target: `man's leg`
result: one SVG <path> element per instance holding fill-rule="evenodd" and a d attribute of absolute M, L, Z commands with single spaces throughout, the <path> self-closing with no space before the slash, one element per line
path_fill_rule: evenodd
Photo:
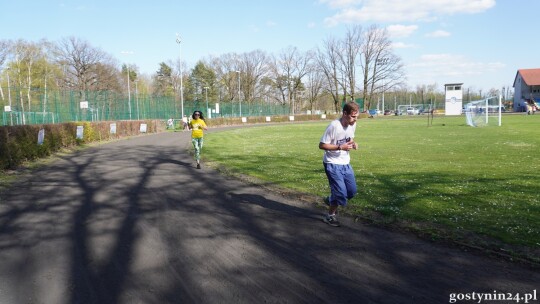
<path fill-rule="evenodd" d="M 346 197 L 347 193 L 346 186 L 344 180 L 344 175 L 342 174 L 343 166 L 339 165 L 328 164 L 324 164 L 325 172 L 328 179 L 331 192 L 329 203 L 328 214 L 322 220 L 332 226 L 340 226 L 340 224 L 336 217 L 337 210 L 339 205 L 346 206 L 347 199 Z"/>
<path fill-rule="evenodd" d="M 345 171 L 343 172 L 344 176 L 344 182 L 346 190 L 346 198 L 348 199 L 352 199 L 357 192 L 357 185 L 354 173 L 352 166 L 348 165 L 347 164 Z"/>

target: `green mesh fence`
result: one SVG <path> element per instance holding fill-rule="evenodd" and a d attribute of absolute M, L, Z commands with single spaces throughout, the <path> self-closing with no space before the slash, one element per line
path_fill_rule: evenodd
<path fill-rule="evenodd" d="M 155 96 L 135 94 L 129 98 L 124 94 L 107 91 L 57 91 L 33 90 L 29 93 L 25 90 L 19 90 L 15 88 L 10 88 L 11 98 L 11 107 L 6 93 L 0 101 L 3 109 L 0 125 L 45 124 L 78 121 L 104 121 L 129 120 L 182 118 L 182 102 L 175 96 Z M 290 113 L 288 106 L 272 104 L 262 101 L 257 101 L 250 103 L 234 101 L 214 102 L 216 101 L 183 101 L 183 112 L 185 116 L 189 116 L 196 110 L 202 111 L 206 117 L 218 117 L 261 116 L 284 115 Z M 3 88 L 4 94 L 8 88 Z M 10 112 L 6 106 L 10 106 Z"/>

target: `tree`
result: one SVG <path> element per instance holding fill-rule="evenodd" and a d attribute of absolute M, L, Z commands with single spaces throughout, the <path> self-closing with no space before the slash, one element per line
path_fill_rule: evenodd
<path fill-rule="evenodd" d="M 339 92 L 340 84 L 339 79 L 342 79 L 341 70 L 339 66 L 340 62 L 339 57 L 340 50 L 338 41 L 332 38 L 328 38 L 323 43 L 323 48 L 317 50 L 316 60 L 324 76 L 325 82 L 325 90 L 331 95 L 334 105 L 334 112 L 340 112 L 340 103 Z"/>
<path fill-rule="evenodd" d="M 238 93 L 237 78 L 234 71 L 237 71 L 239 66 L 238 59 L 239 55 L 232 53 L 227 53 L 215 58 L 207 62 L 208 65 L 212 67 L 212 68 L 216 74 L 217 87 L 218 85 L 219 99 L 221 101 L 232 102 L 235 98 Z"/>
<path fill-rule="evenodd" d="M 19 89 L 19 96 L 21 116 L 23 124 L 26 124 L 26 116 L 25 111 L 32 111 L 32 98 L 31 94 L 34 76 L 34 68 L 36 61 L 43 57 L 43 51 L 40 45 L 22 40 L 17 40 L 13 46 L 13 51 L 15 58 L 14 65 L 17 75 L 16 81 Z M 26 95 L 27 102 L 25 109 L 24 96 Z M 23 93 L 22 89 L 26 89 L 26 94 Z"/>
<path fill-rule="evenodd" d="M 241 87 L 245 103 L 252 104 L 257 98 L 261 98 L 264 93 L 260 85 L 261 80 L 267 75 L 269 63 L 269 59 L 267 54 L 259 49 L 242 55 L 240 56 L 241 64 L 241 69 L 239 70 L 241 74 Z"/>
<path fill-rule="evenodd" d="M 92 47 L 89 43 L 81 39 L 72 36 L 61 40 L 56 46 L 54 51 L 57 64 L 61 65 L 64 71 L 63 80 L 64 87 L 79 89 L 80 100 L 82 101 L 86 99 L 85 91 L 90 87 L 93 82 L 98 81 L 97 76 L 97 67 L 100 63 L 105 65 L 113 61 L 109 55 L 97 48 Z"/>
<path fill-rule="evenodd" d="M 338 52 L 338 57 L 341 63 L 339 66 L 341 69 L 341 73 L 343 76 L 343 80 L 341 84 L 343 91 L 343 100 L 355 100 L 356 76 L 356 71 L 357 61 L 361 51 L 362 43 L 362 28 L 359 26 L 355 26 L 347 31 L 346 35 L 341 44 L 341 52 Z"/>
<path fill-rule="evenodd" d="M 121 69 L 122 79 L 129 83 L 126 84 L 127 88 L 131 89 L 132 86 L 132 82 L 137 81 L 138 77 L 137 67 L 134 65 L 123 64 Z M 97 63 L 96 67 L 99 65 Z M 130 93 L 129 91 L 128 96 Z"/>
<path fill-rule="evenodd" d="M 283 104 L 289 104 L 290 108 L 290 112 L 294 114 L 296 105 L 294 102 L 294 97 L 298 96 L 298 91 L 303 89 L 302 79 L 309 71 L 310 62 L 312 59 L 310 53 L 302 54 L 298 51 L 296 47 L 289 47 L 281 52 L 278 57 L 274 57 L 270 70 L 270 73 L 275 82 L 275 86 L 280 93 Z"/>
<path fill-rule="evenodd" d="M 307 101 L 309 105 L 309 110 L 313 111 L 316 103 L 321 97 L 324 90 L 324 74 L 322 70 L 313 61 L 310 66 L 310 72 L 306 75 L 306 79 L 305 84 L 306 88 L 305 96 L 307 97 Z"/>
<path fill-rule="evenodd" d="M 111 64 L 104 62 L 98 62 L 92 70 L 92 75 L 91 80 L 89 84 L 88 90 L 97 91 L 106 91 L 123 92 L 124 90 L 122 85 L 124 78 L 120 79 L 119 80 L 117 67 Z"/>
<path fill-rule="evenodd" d="M 176 92 L 173 79 L 173 70 L 171 66 L 164 62 L 159 63 L 159 68 L 156 74 L 154 80 L 154 85 L 153 96 L 175 96 Z"/>
<path fill-rule="evenodd" d="M 375 94 L 384 92 L 403 84 L 404 78 L 403 65 L 400 58 L 394 54 L 391 45 L 386 29 L 381 29 L 374 24 L 364 33 L 364 37 L 362 45 L 362 56 L 361 65 L 363 74 L 364 102 L 364 110 L 369 109 L 372 101 Z"/>
<path fill-rule="evenodd" d="M 0 40 L 0 67 L 4 67 L 3 66 L 8 57 L 10 53 L 11 45 L 12 47 L 12 42 L 9 40 Z"/>
<path fill-rule="evenodd" d="M 205 87 L 211 88 L 215 86 L 216 80 L 216 74 L 211 68 L 207 67 L 205 63 L 199 60 L 195 66 L 192 71 L 190 76 L 190 80 L 192 85 L 194 99 L 200 101 L 205 100 Z"/>
<path fill-rule="evenodd" d="M 2 68 L 8 57 L 9 56 L 12 43 L 10 40 L 0 40 L 0 68 Z M 4 93 L 2 89 L 2 87 L 0 84 L 0 96 L 3 100 L 4 98 Z"/>

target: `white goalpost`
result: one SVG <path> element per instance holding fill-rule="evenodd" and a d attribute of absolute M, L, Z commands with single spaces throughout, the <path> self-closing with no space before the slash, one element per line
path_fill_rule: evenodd
<path fill-rule="evenodd" d="M 491 125 L 496 125 L 501 126 L 502 120 L 502 113 L 505 109 L 502 105 L 502 96 L 494 96 L 483 99 L 471 102 L 466 104 L 464 109 L 466 118 L 466 121 L 469 126 L 476 127 L 481 127 Z"/>

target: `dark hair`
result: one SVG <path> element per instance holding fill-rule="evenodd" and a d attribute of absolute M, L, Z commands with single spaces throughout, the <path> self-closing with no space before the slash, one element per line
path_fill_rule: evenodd
<path fill-rule="evenodd" d="M 194 111 L 192 115 L 192 119 L 195 119 L 195 114 L 199 114 L 199 118 L 202 120 L 204 120 L 204 117 L 202 112 L 197 110 L 195 111 Z"/>
<path fill-rule="evenodd" d="M 347 102 L 343 107 L 343 112 L 348 113 L 346 114 L 350 114 L 353 112 L 359 112 L 359 106 L 356 102 L 350 101 L 352 102 Z"/>

